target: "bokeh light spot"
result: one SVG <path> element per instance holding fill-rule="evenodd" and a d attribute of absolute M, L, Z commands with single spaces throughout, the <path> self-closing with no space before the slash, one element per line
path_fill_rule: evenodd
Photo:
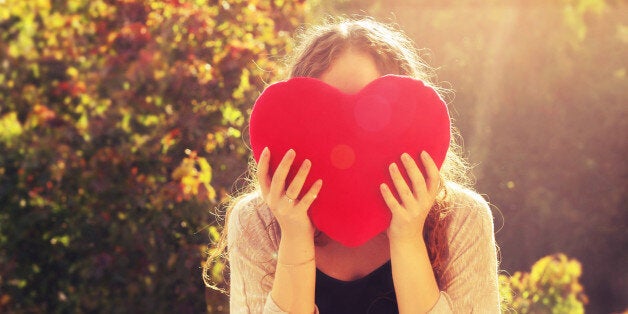
<path fill-rule="evenodd" d="M 369 97 L 362 97 L 356 104 L 354 110 L 354 114 L 357 124 L 362 128 L 368 131 L 379 131 L 386 127 L 390 122 L 392 110 L 390 102 L 389 100 L 381 96 L 373 96 Z"/>
<path fill-rule="evenodd" d="M 337 168 L 342 170 L 350 168 L 354 164 L 355 160 L 355 153 L 353 149 L 349 146 L 344 144 L 340 144 L 335 146 L 332 150 L 330 154 L 330 159 L 333 166 Z"/>

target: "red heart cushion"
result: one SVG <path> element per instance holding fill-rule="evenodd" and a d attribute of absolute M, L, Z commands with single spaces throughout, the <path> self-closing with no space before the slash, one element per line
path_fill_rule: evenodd
<path fill-rule="evenodd" d="M 440 169 L 450 143 L 450 122 L 446 105 L 434 90 L 418 80 L 404 76 L 386 75 L 371 82 L 356 94 L 346 94 L 318 79 L 303 77 L 294 78 L 268 86 L 255 103 L 250 120 L 250 141 L 254 156 L 257 161 L 264 147 L 269 147 L 271 154 L 271 169 L 275 170 L 284 154 L 291 148 L 297 152 L 287 183 L 293 178 L 301 162 L 306 158 L 311 160 L 312 166 L 301 195 L 320 177 L 323 181 L 323 187 L 309 210 L 309 215 L 316 228 L 346 246 L 359 246 L 388 228 L 392 216 L 380 193 L 379 185 L 385 181 L 394 189 L 388 170 L 388 164 L 398 162 L 401 154 L 406 152 L 418 159 L 420 152 L 424 150 L 430 154 Z"/>

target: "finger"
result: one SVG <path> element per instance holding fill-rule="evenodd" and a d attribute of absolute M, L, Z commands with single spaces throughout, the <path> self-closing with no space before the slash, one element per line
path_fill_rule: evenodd
<path fill-rule="evenodd" d="M 406 208 L 411 207 L 417 202 L 412 192 L 408 186 L 406 181 L 403 177 L 396 163 L 392 163 L 389 167 L 389 171 L 394 185 L 397 192 L 402 202 Z"/>
<path fill-rule="evenodd" d="M 413 188 L 415 198 L 419 198 L 419 196 L 427 191 L 426 183 L 422 173 L 413 158 L 409 154 L 405 153 L 401 155 L 401 159 L 407 172 L 409 177 L 412 184 L 412 190 Z"/>
<path fill-rule="evenodd" d="M 295 152 L 291 149 L 286 152 L 274 173 L 272 179 L 270 186 L 270 193 L 273 198 L 280 198 L 283 194 L 285 185 L 285 181 L 295 157 Z"/>
<path fill-rule="evenodd" d="M 290 198 L 294 199 L 298 198 L 304 183 L 311 168 L 311 162 L 306 158 L 301 165 L 295 177 L 290 184 L 286 191 L 286 195 Z"/>
<path fill-rule="evenodd" d="M 264 197 L 269 194 L 270 186 L 270 177 L 268 172 L 269 168 L 270 153 L 268 147 L 265 147 L 262 152 L 258 161 L 257 166 L 257 173 L 256 173 L 258 181 L 260 185 L 261 190 Z"/>
<path fill-rule="evenodd" d="M 421 154 L 422 161 L 427 173 L 427 178 L 426 182 L 428 191 L 432 194 L 436 194 L 439 188 L 441 177 L 440 179 L 440 174 L 438 168 L 435 163 L 431 157 L 427 152 L 423 151 Z"/>
<path fill-rule="evenodd" d="M 380 191 L 383 197 L 386 204 L 391 211 L 393 215 L 399 215 L 403 213 L 403 208 L 397 200 L 390 189 L 387 184 L 383 183 L 380 186 Z"/>
<path fill-rule="evenodd" d="M 306 211 L 307 211 L 316 198 L 322 187 L 322 183 L 323 183 L 321 179 L 319 179 L 312 185 L 308 191 L 298 203 L 298 207 Z"/>

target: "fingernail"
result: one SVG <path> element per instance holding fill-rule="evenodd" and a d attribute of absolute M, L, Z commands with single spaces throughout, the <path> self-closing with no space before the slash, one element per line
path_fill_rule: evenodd
<path fill-rule="evenodd" d="M 387 187 L 385 183 L 381 183 L 383 184 L 380 184 L 380 189 L 385 191 L 386 189 L 387 191 Z"/>
<path fill-rule="evenodd" d="M 262 150 L 262 155 L 264 155 L 268 154 L 269 150 L 269 149 L 268 147 L 264 147 L 263 152 Z"/>
<path fill-rule="evenodd" d="M 393 171 L 397 171 L 397 167 L 396 163 L 391 163 L 389 167 L 390 170 Z"/>
<path fill-rule="evenodd" d="M 429 158 L 429 154 L 425 151 L 422 151 L 421 154 L 421 158 L 423 159 L 427 159 Z"/>
<path fill-rule="evenodd" d="M 411 160 L 411 156 L 407 153 L 403 153 L 401 157 L 402 159 L 402 160 L 406 161 L 410 161 Z"/>
<path fill-rule="evenodd" d="M 305 159 L 303 162 L 303 166 L 306 168 L 309 168 L 311 165 L 311 163 L 309 159 Z"/>

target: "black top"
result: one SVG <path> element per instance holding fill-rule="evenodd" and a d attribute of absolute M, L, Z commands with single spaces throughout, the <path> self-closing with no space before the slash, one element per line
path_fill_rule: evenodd
<path fill-rule="evenodd" d="M 316 274 L 315 302 L 321 314 L 397 314 L 398 311 L 392 276 L 391 264 L 389 260 L 388 262 L 378 268 L 371 273 L 364 277 L 353 281 L 344 281 L 333 278 L 325 274 L 317 269 Z"/>

